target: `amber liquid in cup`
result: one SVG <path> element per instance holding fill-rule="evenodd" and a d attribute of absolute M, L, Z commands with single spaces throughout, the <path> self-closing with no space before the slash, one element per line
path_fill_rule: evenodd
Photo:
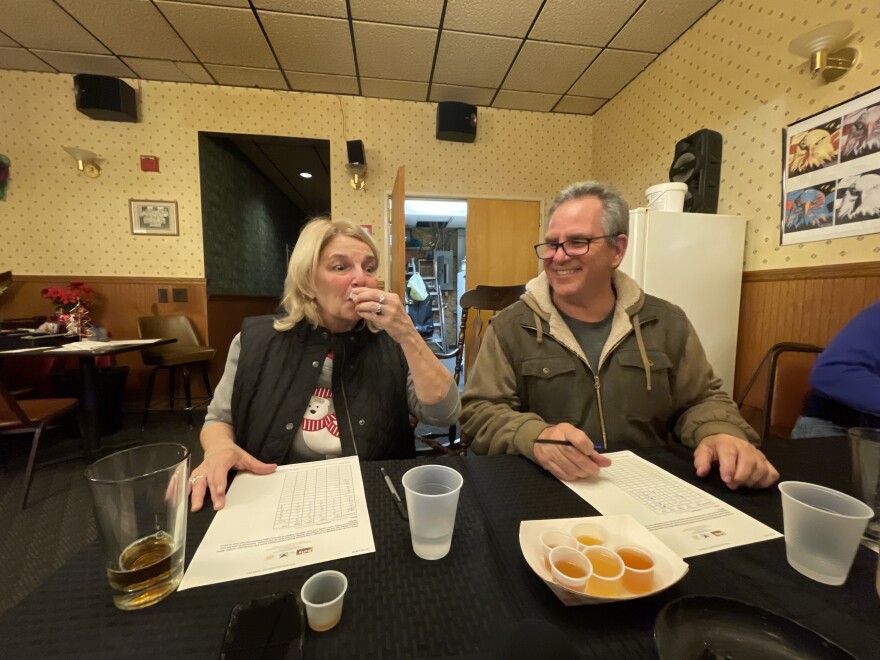
<path fill-rule="evenodd" d="M 598 547 L 593 551 L 588 550 L 583 553 L 589 560 L 593 568 L 593 572 L 586 585 L 585 594 L 606 598 L 620 597 L 620 583 L 624 567 L 619 557 L 613 551 Z"/>
<path fill-rule="evenodd" d="M 645 594 L 653 590 L 654 570 L 654 560 L 648 553 L 636 548 L 625 547 L 616 549 L 618 554 L 624 562 L 625 572 L 622 581 L 624 588 L 632 594 Z"/>
<path fill-rule="evenodd" d="M 587 572 L 584 568 L 569 561 L 559 561 L 555 564 L 556 570 L 568 577 L 575 579 L 586 577 Z"/>
<path fill-rule="evenodd" d="M 576 536 L 576 540 L 582 545 L 586 546 L 590 546 L 603 545 L 604 541 L 600 538 L 593 536 L 584 534 Z"/>

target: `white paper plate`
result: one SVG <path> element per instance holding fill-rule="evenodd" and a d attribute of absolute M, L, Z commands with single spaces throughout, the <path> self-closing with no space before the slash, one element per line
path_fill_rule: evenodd
<path fill-rule="evenodd" d="M 688 571 L 688 565 L 675 553 L 629 515 L 588 517 L 521 521 L 519 537 L 522 554 L 531 568 L 566 606 L 604 603 L 640 598 L 661 592 L 681 580 Z M 569 533 L 575 524 L 587 522 L 602 526 L 608 533 L 607 546 L 611 548 L 626 544 L 640 545 L 653 553 L 655 559 L 654 590 L 644 594 L 630 594 L 617 598 L 600 598 L 571 590 L 556 583 L 545 566 L 539 537 L 546 530 L 556 530 Z"/>

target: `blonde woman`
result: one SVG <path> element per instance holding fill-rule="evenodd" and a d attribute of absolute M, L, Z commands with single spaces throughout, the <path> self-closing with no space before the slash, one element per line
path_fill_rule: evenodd
<path fill-rule="evenodd" d="M 246 318 L 230 349 L 223 377 L 217 387 L 200 436 L 205 460 L 191 472 L 191 510 L 199 511 L 209 490 L 215 511 L 223 507 L 229 469 L 264 474 L 275 471 L 277 465 L 351 455 L 367 460 L 411 457 L 415 451 L 410 416 L 443 427 L 456 422 L 460 409 L 459 395 L 451 376 L 418 334 L 398 295 L 377 289 L 378 249 L 370 236 L 356 222 L 320 218 L 310 221 L 303 229 L 291 256 L 282 299 L 283 315 Z"/>

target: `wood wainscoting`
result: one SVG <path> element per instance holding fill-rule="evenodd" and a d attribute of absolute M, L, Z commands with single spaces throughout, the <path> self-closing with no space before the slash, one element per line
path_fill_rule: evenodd
<path fill-rule="evenodd" d="M 738 397 L 761 360 L 771 346 L 782 341 L 804 342 L 823 346 L 854 316 L 868 305 L 880 299 L 880 261 L 840 265 L 748 272 L 744 272 L 738 338 L 734 397 Z"/>
<path fill-rule="evenodd" d="M 206 282 L 205 278 L 173 278 L 61 275 L 15 275 L 11 286 L 0 297 L 0 319 L 19 318 L 53 314 L 53 304 L 41 296 L 41 289 L 53 286 L 65 286 L 72 281 L 81 281 L 95 290 L 91 312 L 92 322 L 107 329 L 113 339 L 134 338 L 138 337 L 137 320 L 139 316 L 183 314 L 191 320 L 202 344 L 211 345 L 208 329 Z M 130 367 L 124 400 L 142 407 L 149 369 L 144 367 L 138 351 L 114 356 L 117 365 Z M 193 381 L 194 396 L 201 396 L 201 381 L 197 377 Z M 181 291 L 185 291 L 186 302 L 173 302 L 175 289 L 179 296 Z M 158 302 L 160 288 L 167 291 L 168 302 Z M 163 382 L 157 384 L 157 392 L 168 392 Z"/>
<path fill-rule="evenodd" d="M 215 387 L 222 376 L 230 344 L 235 336 L 240 331 L 242 321 L 245 317 L 274 314 L 277 310 L 280 302 L 278 297 L 234 295 L 219 295 L 213 294 L 209 296 L 207 305 L 208 323 L 211 331 L 212 345 L 217 351 L 211 370 L 211 382 Z"/>

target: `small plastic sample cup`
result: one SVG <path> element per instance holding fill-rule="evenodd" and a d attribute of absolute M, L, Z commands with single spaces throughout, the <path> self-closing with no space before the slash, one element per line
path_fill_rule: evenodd
<path fill-rule="evenodd" d="M 550 557 L 549 559 L 550 551 L 556 547 L 566 547 L 578 550 L 578 542 L 571 536 L 563 532 L 554 530 L 543 531 L 539 537 L 546 570 L 551 573 Z"/>
<path fill-rule="evenodd" d="M 592 567 L 589 560 L 575 548 L 563 546 L 559 546 L 552 549 L 549 556 L 553 579 L 562 586 L 578 591 L 583 591 L 592 573 Z"/>
<path fill-rule="evenodd" d="M 591 546 L 602 546 L 606 544 L 608 536 L 607 531 L 599 525 L 591 523 L 581 523 L 574 526 L 571 531 L 571 535 L 576 539 L 581 550 Z"/>
<path fill-rule="evenodd" d="M 348 585 L 346 576 L 338 571 L 329 570 L 320 572 L 310 577 L 304 584 L 301 591 L 301 599 L 305 607 L 308 624 L 311 629 L 317 632 L 322 632 L 332 629 L 340 620 L 342 613 L 343 601 Z"/>
<path fill-rule="evenodd" d="M 621 596 L 622 581 L 625 571 L 625 567 L 622 559 L 617 553 L 603 546 L 590 546 L 583 550 L 582 554 L 588 559 L 593 569 L 586 586 L 586 594 L 604 598 L 612 598 Z"/>
<path fill-rule="evenodd" d="M 616 547 L 615 551 L 620 557 L 624 564 L 625 570 L 622 580 L 623 587 L 632 594 L 645 594 L 651 592 L 653 588 L 655 561 L 653 555 L 646 549 L 640 546 L 632 544 L 627 544 Z"/>

